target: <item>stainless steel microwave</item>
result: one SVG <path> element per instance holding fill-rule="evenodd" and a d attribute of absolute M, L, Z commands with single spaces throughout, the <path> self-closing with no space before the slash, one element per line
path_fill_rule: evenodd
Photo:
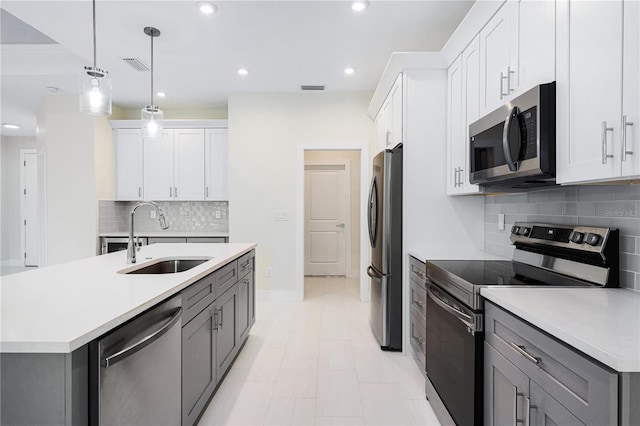
<path fill-rule="evenodd" d="M 469 128 L 470 146 L 470 182 L 487 186 L 514 188 L 523 188 L 555 185 L 556 135 L 556 94 L 555 81 L 534 87 L 483 118 L 471 124 Z"/>

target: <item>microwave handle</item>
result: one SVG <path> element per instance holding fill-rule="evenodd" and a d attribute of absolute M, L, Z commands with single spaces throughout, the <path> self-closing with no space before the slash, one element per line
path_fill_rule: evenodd
<path fill-rule="evenodd" d="M 510 171 L 517 171 L 518 167 L 517 161 L 512 158 L 511 152 L 509 144 L 509 136 L 511 128 L 515 121 L 517 126 L 517 118 L 520 111 L 518 107 L 513 107 L 508 116 L 504 124 L 503 133 L 503 149 L 505 158 Z M 518 143 L 521 144 L 521 141 L 519 137 Z M 519 146 L 518 153 L 520 150 Z"/>

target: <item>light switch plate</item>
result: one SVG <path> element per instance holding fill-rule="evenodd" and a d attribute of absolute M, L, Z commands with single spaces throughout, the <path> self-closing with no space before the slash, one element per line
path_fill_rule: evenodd
<path fill-rule="evenodd" d="M 501 231 L 505 229 L 505 214 L 503 213 L 499 213 L 498 216 L 498 230 L 502 230 Z"/>
<path fill-rule="evenodd" d="M 276 221 L 288 221 L 288 213 L 285 211 L 277 211 L 275 212 L 274 213 L 274 217 Z"/>

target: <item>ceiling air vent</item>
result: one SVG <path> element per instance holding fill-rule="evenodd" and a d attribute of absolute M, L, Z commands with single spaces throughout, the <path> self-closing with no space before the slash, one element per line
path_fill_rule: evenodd
<path fill-rule="evenodd" d="M 323 91 L 325 90 L 325 86 L 323 85 L 301 85 L 301 90 L 306 91 Z"/>
<path fill-rule="evenodd" d="M 142 62 L 139 58 L 122 58 L 122 60 L 133 68 L 138 71 L 148 71 L 150 70 L 148 66 Z"/>

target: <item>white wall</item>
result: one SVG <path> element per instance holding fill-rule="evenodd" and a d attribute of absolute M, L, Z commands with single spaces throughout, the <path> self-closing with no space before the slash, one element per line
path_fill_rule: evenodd
<path fill-rule="evenodd" d="M 229 231 L 232 242 L 257 242 L 256 271 L 257 289 L 290 292 L 296 291 L 296 260 L 304 254 L 296 252 L 296 224 L 301 218 L 296 217 L 297 203 L 302 201 L 296 199 L 297 177 L 296 155 L 299 144 L 313 142 L 358 144 L 367 145 L 373 136 L 373 123 L 366 115 L 366 110 L 371 97 L 370 93 L 302 93 L 298 94 L 237 94 L 229 97 L 229 217 Z M 290 221 L 275 222 L 274 211 L 287 211 Z M 266 277 L 266 266 L 273 267 L 273 277 Z"/>
<path fill-rule="evenodd" d="M 359 151 L 305 151 L 305 164 L 310 163 L 329 163 L 332 161 L 349 161 L 350 165 L 350 174 L 349 178 L 350 194 L 350 211 L 351 233 L 350 237 L 351 257 L 351 277 L 355 278 L 359 277 L 360 271 L 360 219 L 361 215 L 360 206 L 360 190 L 361 182 L 360 157 L 361 155 Z"/>
<path fill-rule="evenodd" d="M 103 128 L 105 118 L 98 118 L 79 113 L 77 96 L 50 96 L 45 99 L 37 118 L 38 127 L 37 140 L 42 193 L 41 202 L 44 206 L 43 227 L 43 261 L 46 266 L 96 255 L 97 238 L 96 133 L 96 127 Z M 97 161 L 110 162 L 109 158 L 102 158 Z"/>
<path fill-rule="evenodd" d="M 0 232 L 1 248 L 0 260 L 4 262 L 11 261 L 22 262 L 21 245 L 21 218 L 20 155 L 20 149 L 34 149 L 37 141 L 32 137 L 16 137 L 2 136 L 0 144 L 1 154 L 1 170 L 2 176 L 1 181 L 0 202 L 2 211 Z"/>

